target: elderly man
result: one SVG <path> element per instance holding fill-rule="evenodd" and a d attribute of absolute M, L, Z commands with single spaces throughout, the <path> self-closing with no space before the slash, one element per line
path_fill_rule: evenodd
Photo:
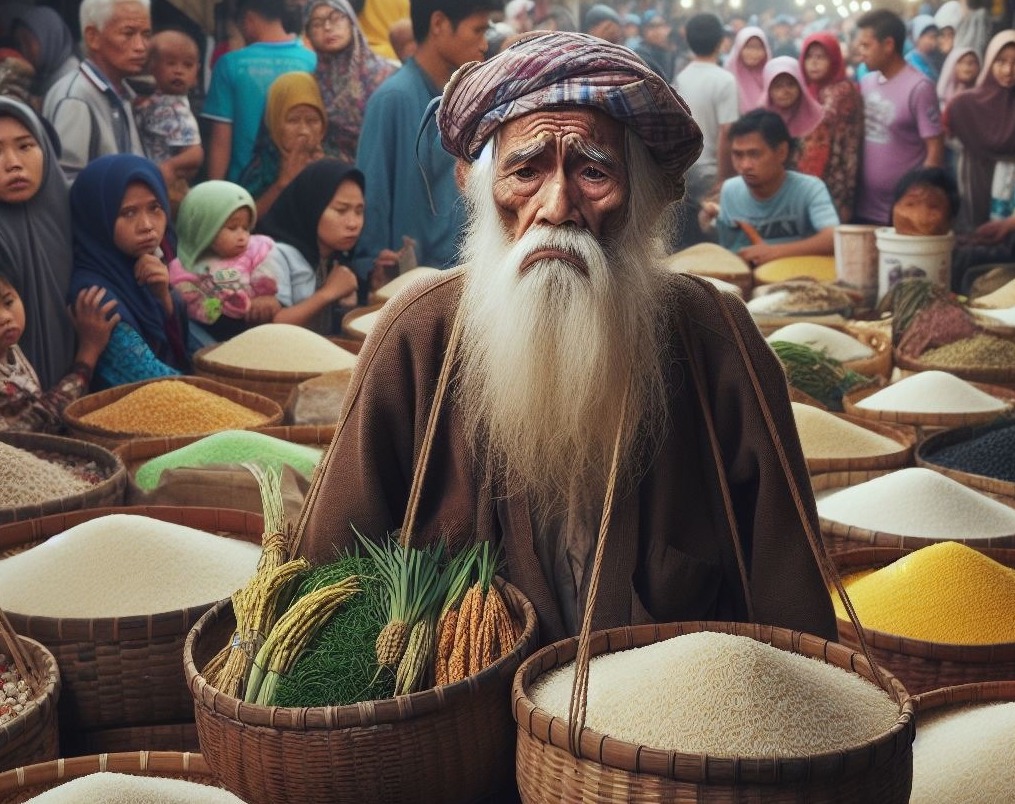
<path fill-rule="evenodd" d="M 115 153 L 145 154 L 130 107 L 135 93 L 125 82 L 126 77 L 140 75 L 146 67 L 151 29 L 149 0 L 83 0 L 79 10 L 80 24 L 87 56 L 78 68 L 57 81 L 46 94 L 42 112 L 58 133 L 62 148 L 60 163 L 68 177 L 72 178 L 91 161 L 102 155 Z"/>
<path fill-rule="evenodd" d="M 464 249 L 467 265 L 410 287 L 389 303 L 363 349 L 342 420 L 301 518 L 302 549 L 312 560 L 325 561 L 353 542 L 351 524 L 377 538 L 402 524 L 421 542 L 444 538 L 454 547 L 480 539 L 503 544 L 506 575 L 534 602 L 544 642 L 578 632 L 585 610 L 598 532 L 605 533 L 593 625 L 708 618 L 768 622 L 834 638 L 834 616 L 807 532 L 817 533 L 816 517 L 781 369 L 740 302 L 691 277 L 667 273 L 655 237 L 662 211 L 682 193 L 683 174 L 702 148 L 701 133 L 676 93 L 628 49 L 581 34 L 542 31 L 524 38 L 487 62 L 465 65 L 448 83 L 437 118 L 444 144 L 457 159 L 470 214 Z"/>

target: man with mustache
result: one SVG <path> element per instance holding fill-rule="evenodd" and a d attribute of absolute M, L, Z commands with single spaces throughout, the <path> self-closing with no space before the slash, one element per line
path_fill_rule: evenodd
<path fill-rule="evenodd" d="M 464 266 L 408 288 L 388 305 L 363 348 L 338 430 L 301 517 L 302 551 L 316 562 L 326 561 L 354 541 L 350 524 L 376 538 L 407 523 L 416 543 L 444 539 L 453 547 L 488 539 L 504 546 L 504 574 L 528 596 L 538 612 L 541 640 L 550 641 L 578 632 L 585 609 L 598 534 L 604 532 L 601 576 L 592 623 L 597 628 L 655 621 L 710 619 L 768 622 L 834 638 L 835 626 L 830 601 L 805 531 L 817 534 L 816 516 L 782 370 L 739 301 L 694 278 L 665 271 L 658 237 L 664 209 L 682 194 L 684 173 L 701 151 L 701 133 L 675 91 L 627 49 L 581 34 L 538 31 L 486 62 L 461 67 L 445 90 L 437 118 L 445 149 L 456 156 L 469 210 Z"/>

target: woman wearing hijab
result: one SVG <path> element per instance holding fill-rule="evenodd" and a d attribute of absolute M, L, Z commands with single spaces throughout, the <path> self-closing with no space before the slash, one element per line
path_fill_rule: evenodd
<path fill-rule="evenodd" d="M 252 160 L 244 170 L 238 182 L 255 198 L 258 215 L 263 216 L 285 188 L 306 165 L 324 156 L 322 145 L 327 122 L 324 101 L 314 76 L 305 72 L 290 72 L 282 75 L 274 80 L 268 90 L 264 118 L 254 149 Z"/>
<path fill-rule="evenodd" d="M 734 75 L 737 84 L 739 113 L 742 115 L 763 105 L 765 98 L 765 87 L 763 74 L 764 66 L 771 57 L 771 50 L 764 32 L 761 28 L 754 26 L 746 26 L 737 33 L 725 67 Z"/>
<path fill-rule="evenodd" d="M 946 108 L 949 102 L 960 93 L 974 88 L 981 69 L 981 63 L 977 51 L 971 47 L 954 47 L 949 53 L 942 67 L 941 74 L 937 84 L 937 89 L 942 109 Z"/>
<path fill-rule="evenodd" d="M 41 160 L 0 171 L 0 265 L 8 272 L 26 307 L 26 330 L 18 343 L 37 372 L 43 387 L 51 387 L 66 374 L 74 360 L 75 348 L 74 330 L 66 306 L 72 263 L 71 219 L 66 180 L 59 166 L 57 154 L 38 115 L 28 106 L 12 98 L 0 96 L 0 125 L 12 148 L 21 143 L 41 149 Z"/>
<path fill-rule="evenodd" d="M 323 147 L 326 155 L 352 164 L 355 159 L 366 103 L 379 85 L 396 70 L 394 65 L 370 50 L 354 11 L 346 0 L 314 0 L 308 5 L 305 32 L 310 44 L 317 54 L 317 65 L 315 74 L 327 112 L 327 127 Z"/>
<path fill-rule="evenodd" d="M 770 60 L 764 65 L 763 76 L 765 86 L 763 108 L 776 113 L 783 119 L 791 136 L 795 139 L 806 136 L 819 124 L 823 115 L 823 110 L 819 102 L 805 91 L 803 75 L 797 60 L 788 56 L 780 56 Z"/>
<path fill-rule="evenodd" d="M 852 219 L 864 130 L 863 102 L 857 86 L 847 78 L 845 63 L 838 39 L 830 32 L 818 32 L 804 39 L 800 60 L 807 95 L 821 104 L 823 116 L 816 127 L 800 141 L 795 166 L 801 172 L 821 178 L 828 188 L 841 220 L 848 221 Z"/>
<path fill-rule="evenodd" d="M 74 299 L 80 290 L 94 285 L 104 289 L 106 299 L 117 301 L 116 312 L 122 317 L 96 367 L 94 386 L 109 387 L 156 377 L 176 375 L 187 369 L 185 319 L 170 292 L 168 270 L 163 260 L 163 244 L 169 231 L 168 214 L 169 204 L 164 179 L 155 163 L 132 154 L 105 155 L 88 164 L 79 174 L 70 192 L 74 255 L 74 263 L 69 296 Z"/>
<path fill-rule="evenodd" d="M 1003 212 L 1004 192 L 992 193 L 992 184 L 1004 185 L 1003 174 L 1011 171 L 1012 160 L 1015 155 L 1015 30 L 1008 29 L 997 34 L 989 43 L 975 88 L 955 96 L 945 110 L 945 124 L 950 136 L 962 146 L 958 154 L 957 173 L 962 204 L 960 208 L 958 225 L 961 231 L 975 231 L 976 239 L 989 243 L 998 243 L 1015 230 L 1015 220 Z M 999 219 L 991 220 L 992 195 L 997 195 Z M 1007 202 L 1011 204 L 1011 192 L 1009 188 Z"/>
<path fill-rule="evenodd" d="M 351 253 L 362 231 L 364 204 L 364 176 L 358 169 L 337 160 L 325 158 L 308 165 L 279 196 L 269 213 L 260 220 L 257 231 L 274 239 L 279 256 L 277 275 L 278 286 L 277 299 L 284 306 L 274 317 L 274 322 L 304 325 L 324 335 L 332 334 L 331 312 L 333 304 L 356 292 L 358 285 L 356 276 L 349 268 Z"/>
<path fill-rule="evenodd" d="M 33 92 L 41 100 L 53 84 L 66 74 L 77 69 L 81 61 L 75 52 L 73 36 L 68 26 L 56 11 L 46 6 L 34 6 L 22 12 L 13 20 L 12 29 L 20 50 L 36 70 Z"/>

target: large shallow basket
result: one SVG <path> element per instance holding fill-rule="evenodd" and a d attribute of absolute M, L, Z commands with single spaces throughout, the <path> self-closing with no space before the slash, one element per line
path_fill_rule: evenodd
<path fill-rule="evenodd" d="M 211 609 L 189 633 L 184 650 L 186 677 L 194 698 L 201 751 L 224 786 L 248 802 L 269 804 L 327 802 L 471 802 L 512 786 L 515 733 L 509 706 L 510 685 L 516 669 L 537 643 L 536 613 L 531 604 L 516 588 L 508 584 L 503 589 L 507 603 L 526 626 L 514 650 L 480 673 L 461 682 L 405 696 L 338 707 L 286 708 L 246 704 L 211 687 L 200 671 L 229 640 L 235 627 L 231 601 L 223 601 Z"/>
<path fill-rule="evenodd" d="M 822 539 L 829 554 L 834 556 L 843 552 L 863 547 L 882 547 L 900 549 L 917 549 L 945 541 L 959 542 L 977 549 L 1015 547 L 1015 533 L 991 538 L 964 538 L 960 532 L 942 539 L 917 536 L 909 536 L 868 529 L 835 521 L 819 516 L 819 521 Z M 833 472 L 812 477 L 812 490 L 819 492 L 855 485 L 888 473 L 882 470 L 877 471 Z M 1015 498 L 980 490 L 986 496 L 1011 507 L 1015 507 Z"/>
<path fill-rule="evenodd" d="M 910 425 L 922 428 L 948 428 L 985 423 L 1006 415 L 1011 415 L 1015 404 L 1015 391 L 995 385 L 972 383 L 982 391 L 995 397 L 1007 404 L 1007 408 L 1003 410 L 974 413 L 923 413 L 900 411 L 886 411 L 866 409 L 858 406 L 859 402 L 881 389 L 877 387 L 864 388 L 845 395 L 843 399 L 844 410 L 847 414 L 884 423 Z"/>
<path fill-rule="evenodd" d="M 874 421 L 844 414 L 833 413 L 837 418 L 888 438 L 898 443 L 898 447 L 894 452 L 878 455 L 855 457 L 829 458 L 805 457 L 809 473 L 813 475 L 821 473 L 896 469 L 908 466 L 912 463 L 916 435 L 911 428 L 889 425 Z"/>
<path fill-rule="evenodd" d="M 74 437 L 113 449 L 126 441 L 142 437 L 146 434 L 114 431 L 82 422 L 81 418 L 120 399 L 144 385 L 169 379 L 184 382 L 227 399 L 262 414 L 267 418 L 255 427 L 275 426 L 282 423 L 283 413 L 279 404 L 265 396 L 225 385 L 203 377 L 183 376 L 151 380 L 120 386 L 84 396 L 68 405 L 63 414 L 65 423 Z M 181 433 L 178 435 L 206 435 L 216 430 L 211 429 L 200 433 Z"/>
<path fill-rule="evenodd" d="M 0 509 L 0 524 L 88 508 L 119 505 L 123 502 L 126 483 L 126 471 L 120 459 L 105 448 L 75 439 L 45 434 L 8 432 L 0 434 L 0 441 L 16 448 L 28 451 L 44 451 L 78 458 L 85 462 L 93 462 L 103 478 L 90 488 L 78 493 L 36 504 Z"/>
<path fill-rule="evenodd" d="M 104 618 L 53 618 L 7 612 L 16 633 L 38 640 L 54 654 L 61 671 L 63 689 L 60 701 L 60 718 L 63 755 L 132 743 L 135 749 L 171 744 L 174 739 L 194 733 L 185 726 L 193 723 L 193 706 L 183 673 L 183 646 L 187 633 L 214 601 L 206 605 L 147 615 Z M 113 513 L 142 515 L 259 544 L 263 527 L 261 516 L 228 509 L 152 507 L 91 509 L 0 526 L 0 550 L 5 556 L 24 550 L 87 520 Z M 100 560 L 116 560 L 114 555 Z"/>
<path fill-rule="evenodd" d="M 896 366 L 905 372 L 917 372 L 931 370 L 940 370 L 948 372 L 970 382 L 995 385 L 1010 388 L 1015 387 L 1015 366 L 1000 367 L 996 366 L 977 366 L 973 365 L 959 366 L 938 366 L 903 354 L 895 348 L 894 361 Z"/>
<path fill-rule="evenodd" d="M 31 699 L 31 703 L 22 714 L 0 727 L 0 771 L 19 766 L 56 758 L 59 754 L 59 733 L 57 707 L 61 688 L 60 672 L 53 654 L 37 641 L 23 637 L 17 637 L 33 678 L 28 680 L 35 693 Z"/>
<path fill-rule="evenodd" d="M 719 757 L 671 752 L 636 745 L 583 729 L 578 759 L 568 749 L 568 723 L 537 707 L 528 696 L 528 688 L 541 675 L 576 659 L 579 639 L 572 637 L 541 649 L 523 663 L 516 674 L 512 692 L 513 713 L 518 726 L 517 776 L 522 802 L 731 802 L 735 801 L 796 802 L 836 801 L 889 803 L 908 801 L 912 776 L 913 707 L 903 687 L 884 671 L 885 680 L 895 687 L 902 701 L 898 720 L 889 731 L 852 750 L 798 758 Z M 875 675 L 862 655 L 841 645 L 787 629 L 740 623 L 687 622 L 619 628 L 594 633 L 590 639 L 591 657 L 651 644 L 682 634 L 711 631 L 747 636 L 782 649 L 808 656 L 858 674 L 876 684 Z"/>
<path fill-rule="evenodd" d="M 933 454 L 943 448 L 962 443 L 983 435 L 996 428 L 1011 427 L 1015 425 L 1012 421 L 1006 420 L 1001 422 L 975 427 L 961 427 L 935 433 L 922 440 L 916 450 L 915 457 L 917 465 L 939 472 L 971 488 L 1004 496 L 1015 498 L 1015 482 L 1006 481 L 996 478 L 951 468 L 934 462 Z M 1008 460 L 1015 460 L 1015 456 L 1009 455 Z"/>
<path fill-rule="evenodd" d="M 197 351 L 192 358 L 196 376 L 207 378 L 232 387 L 259 394 L 275 401 L 280 405 L 285 405 L 292 390 L 300 383 L 318 376 L 324 372 L 288 372 L 234 367 L 215 362 L 209 359 L 209 355 L 219 344 L 213 344 Z"/>
<path fill-rule="evenodd" d="M 1015 643 L 963 645 L 918 640 L 863 627 L 863 634 L 873 659 L 894 674 L 913 695 L 939 688 L 976 682 L 1015 679 Z M 842 576 L 868 569 L 882 567 L 913 551 L 909 549 L 885 548 L 866 548 L 835 555 L 834 560 Z M 858 647 L 856 631 L 848 620 L 837 621 L 840 643 L 852 648 Z M 1015 567 L 1015 549 L 982 549 L 982 553 L 1009 567 Z"/>
<path fill-rule="evenodd" d="M 56 760 L 27 765 L 0 774 L 0 804 L 15 804 L 26 801 L 62 784 L 94 773 L 105 772 L 174 779 L 216 786 L 209 769 L 200 754 L 159 751 L 137 751 L 121 753 L 107 753 Z"/>

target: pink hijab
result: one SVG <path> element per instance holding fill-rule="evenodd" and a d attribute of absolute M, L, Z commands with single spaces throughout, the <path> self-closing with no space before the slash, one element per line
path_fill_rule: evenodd
<path fill-rule="evenodd" d="M 798 138 L 805 136 L 817 127 L 823 116 L 823 107 L 806 89 L 803 74 L 797 59 L 787 56 L 780 56 L 767 61 L 763 69 L 764 86 L 763 105 L 767 110 L 779 114 L 787 126 L 791 137 Z M 796 80 L 800 88 L 800 98 L 790 109 L 781 109 L 770 101 L 769 90 L 775 78 L 787 73 Z"/>
<path fill-rule="evenodd" d="M 942 107 L 946 106 L 951 99 L 961 92 L 972 88 L 960 85 L 955 81 L 954 72 L 957 63 L 964 55 L 973 54 L 980 62 L 980 58 L 975 47 L 953 47 L 943 65 L 937 85 L 937 91 Z M 982 60 L 980 75 L 983 75 Z"/>
<path fill-rule="evenodd" d="M 745 44 L 752 38 L 758 38 L 762 43 L 766 52 L 766 64 L 771 58 L 771 49 L 763 30 L 755 26 L 746 26 L 737 33 L 725 66 L 735 77 L 738 89 L 740 115 L 762 106 L 766 97 L 763 75 L 764 64 L 755 68 L 748 68 L 741 62 L 740 55 Z"/>

